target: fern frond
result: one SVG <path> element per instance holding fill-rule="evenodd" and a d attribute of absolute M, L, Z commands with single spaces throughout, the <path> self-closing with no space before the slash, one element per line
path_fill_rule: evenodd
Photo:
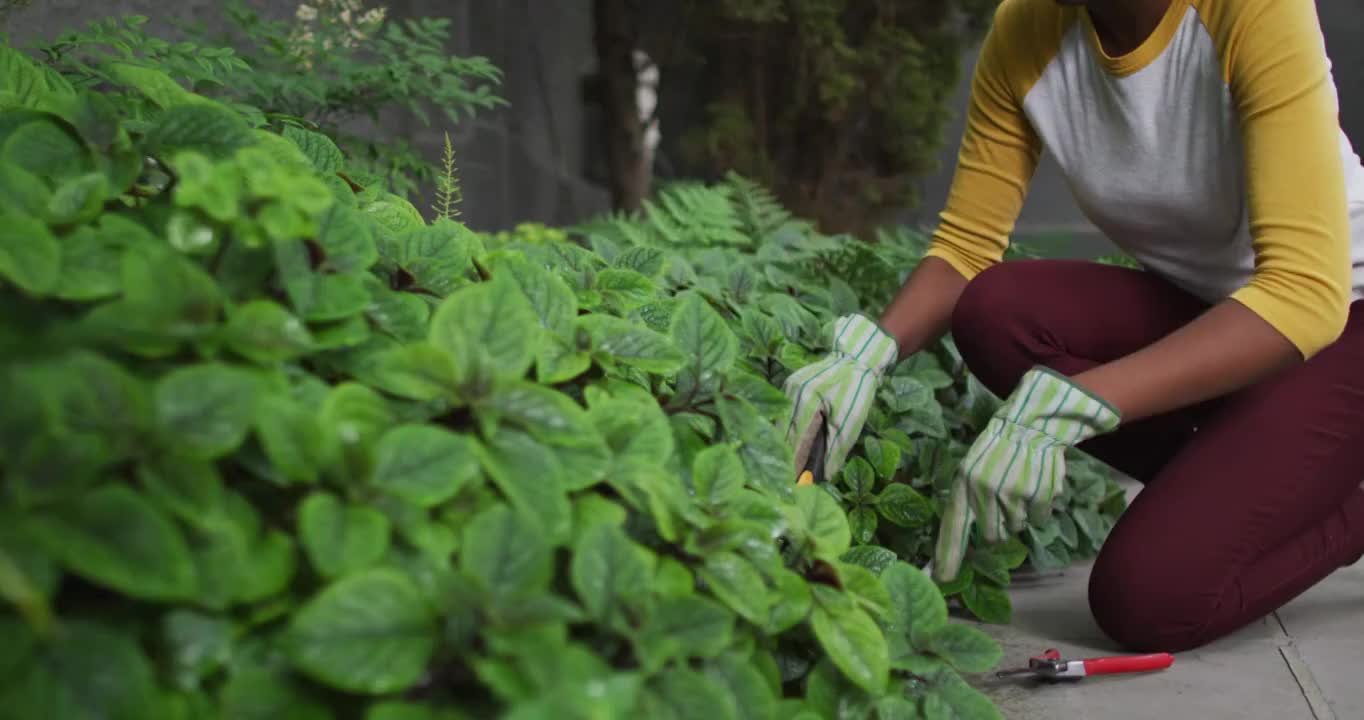
<path fill-rule="evenodd" d="M 655 200 L 647 200 L 643 203 L 647 222 L 669 245 L 685 247 L 721 245 L 747 247 L 754 245 L 757 239 L 745 233 L 739 217 L 731 201 L 732 189 L 725 185 L 708 186 L 695 182 L 679 182 L 661 189 Z"/>
<path fill-rule="evenodd" d="M 454 149 L 447 131 L 444 135 L 444 152 L 441 176 L 437 179 L 436 199 L 433 209 L 436 215 L 440 218 L 448 220 L 454 220 L 460 217 L 461 213 L 459 206 L 462 201 L 462 191 L 457 174 Z"/>
<path fill-rule="evenodd" d="M 746 234 L 761 242 L 769 238 L 794 218 L 767 187 L 734 171 L 729 171 L 724 180 L 733 191 L 732 202 Z"/>

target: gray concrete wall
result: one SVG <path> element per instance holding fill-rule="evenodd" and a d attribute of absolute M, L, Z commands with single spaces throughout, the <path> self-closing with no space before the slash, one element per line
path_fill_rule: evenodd
<path fill-rule="evenodd" d="M 1017 233 L 1020 238 L 1083 256 L 1112 252 L 1115 248 L 1085 219 L 1071 198 L 1071 194 L 1052 159 L 1044 155 L 1019 219 Z M 1358 152 L 1364 150 L 1364 4 L 1355 0 L 1316 0 L 1340 99 L 1342 125 Z M 930 226 L 945 200 L 954 167 L 958 140 L 962 132 L 970 75 L 975 65 L 976 53 L 973 49 L 965 63 L 957 92 L 952 101 L 957 120 L 947 130 L 939 170 L 924 177 L 922 183 L 922 204 L 905 215 L 908 223 Z"/>
<path fill-rule="evenodd" d="M 454 140 L 464 194 L 463 219 L 478 229 L 501 229 L 523 221 L 570 223 L 607 208 L 610 200 L 604 188 L 586 180 L 587 159 L 593 151 L 588 124 L 590 116 L 579 95 L 581 77 L 595 68 L 591 21 L 591 0 L 370 0 L 369 6 L 386 5 L 393 17 L 448 17 L 451 21 L 449 50 L 456 55 L 485 55 L 505 73 L 499 93 L 510 104 L 495 111 L 483 111 L 473 120 L 449 127 L 437 114 L 430 128 L 403 112 L 388 113 L 379 126 L 385 135 L 408 139 L 427 157 L 439 158 L 446 129 Z M 162 0 L 34 0 L 32 6 L 14 11 L 2 28 L 16 45 L 51 39 L 66 29 L 108 16 L 127 14 L 149 15 L 154 28 L 170 31 L 164 19 L 201 22 L 213 28 L 222 17 L 217 0 L 180 0 L 171 6 Z M 288 17 L 300 0 L 247 0 L 248 5 L 269 17 Z"/>

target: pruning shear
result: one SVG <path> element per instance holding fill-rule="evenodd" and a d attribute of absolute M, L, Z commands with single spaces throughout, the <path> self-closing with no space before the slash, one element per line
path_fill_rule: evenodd
<path fill-rule="evenodd" d="M 825 419 L 821 417 L 803 470 L 798 476 L 797 485 L 810 485 L 824 482 L 824 468 L 827 445 L 828 428 Z"/>
<path fill-rule="evenodd" d="M 1174 658 L 1170 653 L 1104 657 L 1075 660 L 1062 659 L 1058 649 L 1047 649 L 1042 655 L 1030 658 L 1028 667 L 997 672 L 996 676 L 1002 678 L 1021 676 L 1030 676 L 1049 680 L 1082 678 L 1087 676 L 1144 672 L 1166 669 L 1172 665 Z"/>

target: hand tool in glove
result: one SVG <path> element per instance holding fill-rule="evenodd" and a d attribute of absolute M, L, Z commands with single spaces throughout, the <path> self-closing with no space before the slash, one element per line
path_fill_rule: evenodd
<path fill-rule="evenodd" d="M 808 457 L 817 444 L 822 446 L 824 475 L 836 475 L 862 430 L 883 376 L 897 361 L 899 350 L 897 340 L 868 317 L 854 314 L 841 317 L 835 321 L 833 349 L 825 357 L 793 372 L 784 384 L 784 390 L 791 403 L 787 435 L 795 450 L 795 470 L 799 472 L 807 467 Z M 816 441 L 822 426 L 825 431 L 824 439 Z"/>

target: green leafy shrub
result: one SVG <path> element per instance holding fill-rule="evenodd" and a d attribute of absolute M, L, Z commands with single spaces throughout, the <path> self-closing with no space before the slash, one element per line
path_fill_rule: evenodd
<path fill-rule="evenodd" d="M 345 170 L 350 159 L 328 137 L 190 92 L 147 63 L 86 88 L 7 47 L 0 48 L 0 317 L 0 592 L 14 610 L 2 612 L 0 706 L 9 718 L 91 718 L 631 718 L 1000 717 L 961 674 L 991 670 L 1002 651 L 975 627 L 950 621 L 943 595 L 913 563 L 856 549 L 847 514 L 826 487 L 793 485 L 790 450 L 774 424 L 787 403 L 773 382 L 818 349 L 821 319 L 859 303 L 845 285 L 804 281 L 795 273 L 843 245 L 808 231 L 742 182 L 661 195 L 645 220 L 606 219 L 584 245 L 531 232 L 482 236 L 445 217 L 428 224 L 408 201 Z"/>
<path fill-rule="evenodd" d="M 731 317 L 741 341 L 744 386 L 758 389 L 747 396 L 772 419 L 780 420 L 784 399 L 766 388 L 780 387 L 788 374 L 828 352 L 832 321 L 848 312 L 879 313 L 923 256 L 928 238 L 908 229 L 883 230 L 872 243 L 847 235 L 823 235 L 809 222 L 792 217 L 767 190 L 733 173 L 718 186 L 674 185 L 646 205 L 643 219 L 632 220 L 616 215 L 578 229 L 604 258 L 631 257 L 658 249 L 669 257 L 668 277 L 683 289 L 699 291 Z M 862 436 L 843 470 L 824 487 L 848 513 L 853 544 L 845 559 L 876 569 L 900 560 L 923 568 L 930 560 L 941 512 L 960 460 L 1001 402 L 968 372 L 949 336 L 896 366 L 883 384 Z M 1008 623 L 1012 610 L 1006 591 L 1011 572 L 1025 563 L 1037 570 L 1054 570 L 1095 554 L 1127 503 L 1123 491 L 1108 468 L 1087 455 L 1073 450 L 1068 457 L 1069 478 L 1049 522 L 1026 530 L 1012 543 L 989 547 L 977 541 L 958 580 L 939 589 L 982 621 Z M 1006 255 L 1007 260 L 1038 257 L 1030 248 L 1015 244 Z M 704 402 L 721 389 L 713 385 L 687 395 L 692 402 Z"/>
<path fill-rule="evenodd" d="M 351 174 L 377 176 L 396 193 L 408 199 L 419 188 L 438 184 L 440 168 L 415 152 L 407 142 L 364 131 L 357 120 L 378 121 L 386 109 L 402 108 L 427 125 L 436 113 L 453 124 L 506 103 L 492 91 L 501 78 L 500 70 L 484 57 L 462 57 L 447 51 L 450 19 L 435 17 L 390 20 L 383 5 L 366 8 L 362 0 L 328 0 L 300 5 L 297 16 L 287 21 L 268 19 L 239 0 L 221 4 L 227 32 L 218 36 L 197 25 L 183 25 L 185 40 L 171 41 L 147 33 L 145 16 L 111 17 L 89 23 L 85 29 L 67 32 L 37 47 L 51 65 L 70 77 L 79 86 L 107 83 L 135 86 L 153 100 L 164 93 L 178 94 L 180 85 L 228 104 L 259 122 L 267 120 L 275 126 L 290 123 L 328 134 L 346 153 Z M 169 76 L 175 84 L 163 84 L 162 77 Z"/>

